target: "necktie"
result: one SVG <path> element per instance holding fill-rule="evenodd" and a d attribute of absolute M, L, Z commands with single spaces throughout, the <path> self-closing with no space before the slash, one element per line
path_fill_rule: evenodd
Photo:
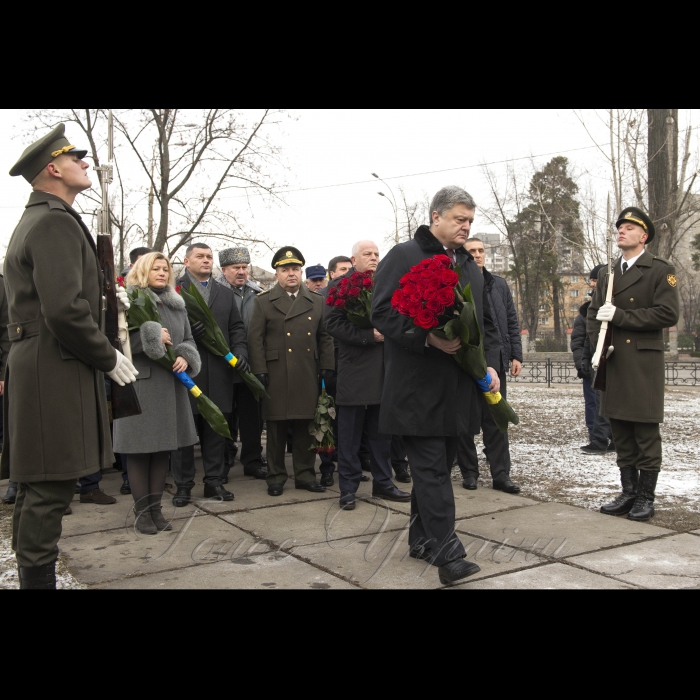
<path fill-rule="evenodd" d="M 622 263 L 622 272 L 624 275 L 628 269 L 628 264 L 626 261 Z"/>
<path fill-rule="evenodd" d="M 290 297 L 292 301 L 294 301 L 296 296 L 295 294 L 291 294 Z"/>
<path fill-rule="evenodd" d="M 450 249 L 447 249 L 447 253 L 450 258 L 452 264 L 454 265 L 456 262 L 456 256 L 454 250 Z"/>

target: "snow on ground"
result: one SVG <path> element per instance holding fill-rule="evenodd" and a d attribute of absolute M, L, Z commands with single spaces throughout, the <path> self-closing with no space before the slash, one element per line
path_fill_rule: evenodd
<path fill-rule="evenodd" d="M 559 501 L 596 510 L 619 491 L 619 476 L 614 453 L 601 456 L 584 455 L 578 448 L 588 442 L 584 416 L 584 404 L 581 384 L 548 387 L 509 383 L 507 397 L 520 418 L 520 424 L 509 430 L 512 462 L 511 478 L 522 487 L 522 494 L 546 501 Z M 665 421 L 661 427 L 663 443 L 663 464 L 657 487 L 657 511 L 675 508 L 679 527 L 685 529 L 684 523 L 695 522 L 700 515 L 700 388 L 686 387 L 667 387 L 665 407 Z M 480 481 L 490 485 L 490 474 L 484 461 L 480 466 Z M 476 441 L 481 450 L 481 435 Z M 459 479 L 458 470 L 452 474 Z"/>

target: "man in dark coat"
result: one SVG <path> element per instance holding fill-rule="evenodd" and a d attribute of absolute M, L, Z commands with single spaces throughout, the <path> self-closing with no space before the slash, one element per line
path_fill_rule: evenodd
<path fill-rule="evenodd" d="M 189 290 L 193 284 L 205 300 L 217 324 L 228 342 L 230 350 L 237 359 L 237 367 L 244 371 L 248 369 L 245 329 L 232 291 L 215 282 L 212 276 L 213 252 L 205 243 L 194 243 L 188 246 L 184 260 L 186 268 L 185 273 L 177 282 L 185 290 Z M 197 386 L 228 418 L 233 408 L 233 385 L 243 382 L 239 373 L 220 357 L 211 353 L 200 342 L 205 330 L 202 322 L 195 322 L 190 324 L 203 367 L 197 377 Z M 195 399 L 190 397 L 191 404 L 200 440 L 204 473 L 204 498 L 220 498 L 225 501 L 233 500 L 234 495 L 222 485 L 226 476 L 225 457 L 225 438 L 214 431 L 199 413 Z M 194 446 L 189 446 L 172 453 L 171 469 L 177 490 L 172 503 L 177 506 L 183 506 L 190 502 L 195 473 L 194 456 Z"/>
<path fill-rule="evenodd" d="M 627 515 L 631 520 L 646 521 L 653 516 L 656 484 L 662 461 L 660 426 L 664 416 L 665 369 L 663 329 L 675 325 L 679 317 L 679 299 L 675 269 L 669 262 L 645 251 L 645 244 L 653 239 L 655 231 L 654 225 L 645 213 L 633 206 L 622 211 L 616 223 L 618 232 L 617 243 L 622 255 L 613 266 L 613 295 L 610 303 L 605 303 L 608 281 L 608 270 L 601 270 L 597 287 L 587 314 L 588 330 L 592 347 L 596 348 L 602 321 L 608 321 L 612 329 L 610 344 L 614 349 L 606 361 L 605 386 L 601 403 L 601 413 L 610 420 L 621 476 L 622 492 L 613 502 L 602 507 L 601 512 L 613 515 Z"/>
<path fill-rule="evenodd" d="M 266 479 L 267 473 L 263 467 L 261 438 L 262 424 L 262 407 L 245 382 L 234 383 L 234 408 L 229 421 L 232 436 L 240 429 L 241 447 L 241 455 L 240 460 L 244 468 L 244 474 L 259 479 Z M 219 252 L 219 262 L 222 272 L 216 281 L 233 292 L 236 304 L 242 318 L 246 335 L 255 297 L 263 290 L 249 279 L 250 253 L 246 247 L 226 248 Z M 234 440 L 226 440 L 226 456 L 227 474 L 233 463 L 236 452 Z"/>
<path fill-rule="evenodd" d="M 0 273 L 0 454 L 3 450 L 2 415 L 2 397 L 4 394 L 4 380 L 5 370 L 9 353 L 11 347 L 7 325 L 9 321 L 7 301 L 3 276 Z M 3 503 L 15 503 L 17 492 L 17 483 L 11 480 L 8 484 L 8 490 L 2 498 Z"/>
<path fill-rule="evenodd" d="M 614 451 L 614 443 L 610 443 L 611 433 L 609 421 L 599 413 L 601 394 L 593 388 L 593 375 L 591 362 L 593 353 L 586 328 L 587 324 L 587 312 L 590 305 L 590 299 L 579 308 L 579 314 L 574 321 L 571 337 L 571 348 L 578 375 L 582 380 L 585 408 L 585 418 L 589 436 L 589 443 L 580 448 L 584 454 L 603 454 Z M 606 266 L 599 264 L 592 269 L 590 275 L 590 285 L 594 291 L 597 283 L 598 272 Z"/>
<path fill-rule="evenodd" d="M 9 317 L 8 329 L 12 343 L 5 376 L 3 479 L 9 476 L 19 484 L 13 520 L 13 548 L 16 553 L 21 588 L 55 588 L 55 570 L 62 517 L 72 499 L 77 480 L 113 463 L 103 372 L 122 385 L 135 379 L 133 364 L 121 353 L 115 350 L 101 331 L 103 281 L 92 236 L 73 206 L 76 195 L 90 187 L 84 150 L 77 149 L 65 138 L 63 123 L 26 149 L 9 174 L 23 176 L 33 187 L 26 209 L 10 240 L 4 265 Z"/>
<path fill-rule="evenodd" d="M 278 283 L 270 290 L 256 296 L 248 330 L 251 369 L 267 389 L 270 398 L 264 400 L 263 410 L 267 423 L 268 495 L 281 496 L 287 476 L 284 460 L 288 425 L 291 424 L 293 435 L 293 463 L 295 474 L 295 488 L 324 493 L 325 488 L 316 481 L 315 468 L 315 453 L 310 450 L 314 441 L 308 427 L 315 414 L 319 394 L 317 360 L 320 364 L 320 376 L 327 382 L 334 374 L 334 358 L 333 341 L 326 331 L 323 322 L 323 297 L 302 285 L 302 267 L 305 263 L 300 251 L 290 245 L 277 251 L 273 257 L 272 264 Z"/>
<path fill-rule="evenodd" d="M 495 366 L 499 375 L 502 396 L 507 399 L 507 388 L 506 373 L 511 366 L 511 376 L 517 377 L 521 371 L 523 358 L 519 324 L 511 293 L 506 282 L 502 277 L 494 275 L 485 268 L 485 249 L 482 241 L 477 237 L 468 239 L 464 248 L 473 256 L 484 277 L 486 298 L 500 338 L 500 356 Z M 483 433 L 484 450 L 489 463 L 494 489 L 517 494 L 521 488 L 510 480 L 511 459 L 509 449 L 508 434 L 500 431 L 496 425 L 482 395 L 481 429 Z M 457 458 L 463 478 L 463 488 L 470 490 L 476 490 L 479 471 L 477 450 L 473 435 L 469 433 L 460 435 L 457 452 Z"/>
<path fill-rule="evenodd" d="M 339 307 L 326 305 L 324 319 L 328 333 L 335 339 L 338 349 L 337 384 L 335 403 L 340 409 L 338 415 L 338 465 L 341 507 L 349 511 L 355 507 L 355 495 L 362 476 L 362 469 L 359 454 L 363 432 L 367 433 L 373 484 L 372 495 L 392 501 L 410 501 L 410 494 L 396 488 L 391 479 L 391 435 L 383 434 L 379 431 L 380 402 L 384 377 L 384 336 L 374 328 L 362 328 L 349 320 L 346 311 Z M 375 271 L 379 262 L 379 250 L 372 241 L 360 241 L 352 248 L 356 272 Z M 355 273 L 351 270 L 339 280 L 347 279 Z M 332 485 L 332 474 L 329 483 L 320 482 L 324 485 Z"/>
<path fill-rule="evenodd" d="M 493 367 L 500 355 L 499 339 L 484 296 L 484 279 L 473 258 L 464 248 L 474 216 L 475 204 L 470 194 L 457 187 L 445 187 L 434 196 L 430 209 L 431 227 L 420 226 L 413 240 L 394 246 L 377 268 L 372 304 L 372 323 L 384 336 L 385 380 L 381 399 L 380 432 L 403 436 L 413 479 L 409 541 L 411 557 L 425 559 L 439 568 L 440 580 L 445 583 L 460 579 L 479 571 L 479 566 L 464 560 L 465 550 L 454 530 L 455 506 L 450 474 L 459 435 L 466 432 L 477 433 L 480 425 L 480 406 L 474 381 L 452 358 L 461 345 L 459 339 L 448 341 L 416 326 L 411 320 L 392 308 L 392 297 L 402 278 L 413 266 L 436 255 L 448 255 L 462 270 L 461 284 L 471 284 L 478 320 L 483 332 L 487 363 L 491 379 L 490 390 L 497 393 L 500 386 L 498 374 Z"/>

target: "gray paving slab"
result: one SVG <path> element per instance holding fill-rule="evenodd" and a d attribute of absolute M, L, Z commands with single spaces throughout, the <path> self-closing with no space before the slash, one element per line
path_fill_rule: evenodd
<path fill-rule="evenodd" d="M 498 491 L 489 488 L 472 491 L 463 489 L 460 482 L 452 482 L 455 500 L 456 519 L 466 518 L 516 507 L 521 507 L 537 505 L 538 502 L 527 498 Z M 410 514 L 410 502 L 404 503 L 391 502 L 387 501 L 385 505 L 391 509 Z M 373 482 L 361 482 L 358 491 L 358 496 L 363 495 L 371 496 Z M 412 484 L 406 484 L 395 482 L 396 486 L 403 491 L 411 492 Z"/>
<path fill-rule="evenodd" d="M 432 589 L 441 587 L 436 566 L 408 557 L 407 529 L 387 532 L 307 546 L 294 547 L 293 553 L 312 563 L 331 571 L 360 586 L 371 589 Z M 473 576 L 478 578 L 538 564 L 544 560 L 531 553 L 496 545 L 478 538 L 463 536 L 462 540 L 469 560 L 478 564 L 482 570 Z"/>
<path fill-rule="evenodd" d="M 97 588 L 116 589 L 263 589 L 269 590 L 282 589 L 310 589 L 314 590 L 335 589 L 357 589 L 355 586 L 286 554 L 279 555 L 260 555 L 202 565 L 115 581 L 97 586 Z"/>
<path fill-rule="evenodd" d="M 669 533 L 673 531 L 643 523 L 639 523 L 557 503 L 546 503 L 526 508 L 491 514 L 457 522 L 456 531 L 495 540 L 514 546 L 528 548 L 539 554 L 560 558 L 612 546 L 630 543 Z"/>
<path fill-rule="evenodd" d="M 594 571 L 610 575 L 628 582 L 649 588 L 693 588 L 700 585 L 700 539 L 685 533 L 669 537 L 570 558 L 569 560 Z"/>
<path fill-rule="evenodd" d="M 486 589 L 541 589 L 545 590 L 560 589 L 631 589 L 635 587 L 561 563 L 553 563 L 482 580 L 471 577 L 461 584 L 454 584 L 445 590 Z"/>
<path fill-rule="evenodd" d="M 271 539 L 278 544 L 284 543 L 289 547 L 337 540 L 349 537 L 376 533 L 382 531 L 401 529 L 407 525 L 408 519 L 407 515 L 393 513 L 373 503 L 359 501 L 355 511 L 340 511 L 337 500 L 333 499 L 274 507 L 221 515 L 225 520 L 258 537 Z"/>
<path fill-rule="evenodd" d="M 696 530 L 689 533 L 691 534 L 700 536 L 700 530 Z"/>
<path fill-rule="evenodd" d="M 62 539 L 59 544 L 61 554 L 67 555 L 69 569 L 81 583 L 93 584 L 126 577 L 138 573 L 150 573 L 196 565 L 203 562 L 217 561 L 243 556 L 254 546 L 254 539 L 231 525 L 211 515 L 190 518 L 173 522 L 173 531 L 160 533 L 156 535 L 127 534 L 121 530 L 86 534 Z M 258 545 L 253 551 L 264 552 L 269 548 Z"/>

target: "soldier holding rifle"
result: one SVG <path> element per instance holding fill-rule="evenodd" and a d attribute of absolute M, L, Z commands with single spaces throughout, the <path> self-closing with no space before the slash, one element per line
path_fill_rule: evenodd
<path fill-rule="evenodd" d="M 122 386 L 136 379 L 132 363 L 101 333 L 103 280 L 92 235 L 73 206 L 76 195 L 91 187 L 84 150 L 78 149 L 65 138 L 63 123 L 27 148 L 9 173 L 13 176 L 22 175 L 34 188 L 24 213 L 9 242 L 5 263 L 11 347 L 5 379 L 5 396 L 12 395 L 5 405 L 5 447 L 2 457 L 2 476 L 20 482 L 13 519 L 13 543 L 19 571 L 20 588 L 55 588 L 55 570 L 62 517 L 73 496 L 77 477 L 85 476 L 113 463 L 103 372 Z"/>
<path fill-rule="evenodd" d="M 645 213 L 632 206 L 622 211 L 616 223 L 618 247 L 623 254 L 612 266 L 612 295 L 606 297 L 610 275 L 609 270 L 600 270 L 597 287 L 587 313 L 587 328 L 592 345 L 596 348 L 602 321 L 609 323 L 611 333 L 593 361 L 594 369 L 600 361 L 594 387 L 603 390 L 600 413 L 610 420 L 621 475 L 622 493 L 610 503 L 601 508 L 602 514 L 625 515 L 631 520 L 646 521 L 653 516 L 656 483 L 661 466 L 662 452 L 659 424 L 663 421 L 665 373 L 663 329 L 677 323 L 679 315 L 679 302 L 675 269 L 669 262 L 645 251 L 645 245 L 655 237 L 654 224 Z M 605 369 L 605 379 L 601 381 L 601 368 Z"/>

